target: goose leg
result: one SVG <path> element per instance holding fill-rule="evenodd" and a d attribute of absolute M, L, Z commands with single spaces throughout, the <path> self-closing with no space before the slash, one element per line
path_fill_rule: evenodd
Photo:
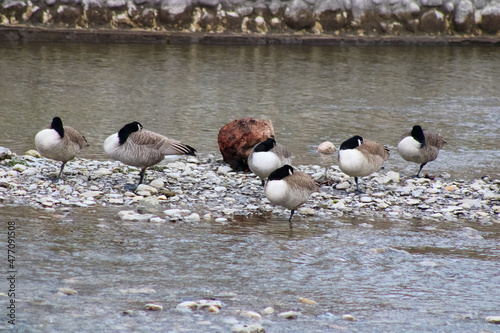
<path fill-rule="evenodd" d="M 356 187 L 356 192 L 358 193 L 362 193 L 364 192 L 360 190 L 359 185 L 359 178 L 357 177 L 355 177 Z"/>
<path fill-rule="evenodd" d="M 263 179 L 261 180 L 262 184 L 263 188 L 265 185 L 265 181 L 266 183 L 265 179 Z"/>
<path fill-rule="evenodd" d="M 140 174 L 140 179 L 138 184 L 137 185 L 137 186 L 141 184 L 142 184 L 142 183 L 144 179 L 146 168 L 142 168 Z"/>
<path fill-rule="evenodd" d="M 138 186 L 143 182 L 145 174 L 146 168 L 142 168 L 140 172 L 140 177 L 139 181 L 137 185 L 130 184 L 126 184 L 124 187 L 125 190 L 135 192 Z"/>
<path fill-rule="evenodd" d="M 68 162 L 62 162 L 62 164 L 60 168 L 60 171 L 58 175 L 55 179 L 51 180 L 55 183 L 58 182 L 61 177 L 62 173 L 66 163 Z"/>
<path fill-rule="evenodd" d="M 290 224 L 292 222 L 292 218 L 295 212 L 294 208 L 293 210 L 292 208 L 291 213 L 289 219 Z"/>
<path fill-rule="evenodd" d="M 422 163 L 424 164 L 421 164 L 418 172 L 416 176 L 416 178 L 419 178 L 419 175 L 422 169 L 427 163 Z"/>

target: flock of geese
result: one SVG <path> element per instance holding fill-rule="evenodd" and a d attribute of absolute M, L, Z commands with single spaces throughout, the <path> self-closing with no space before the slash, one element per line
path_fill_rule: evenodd
<path fill-rule="evenodd" d="M 307 201 L 310 195 L 319 190 L 320 185 L 308 174 L 291 167 L 291 153 L 288 148 L 276 142 L 275 138 L 269 138 L 254 146 L 248 158 L 248 164 L 251 171 L 261 179 L 265 195 L 271 203 L 292 210 L 289 218 L 290 224 L 296 209 Z M 134 190 L 143 182 L 146 169 L 166 159 L 171 160 L 185 156 L 195 156 L 195 149 L 181 142 L 147 130 L 138 122 L 134 121 L 125 125 L 116 133 L 109 136 L 105 141 L 103 147 L 105 152 L 110 158 L 141 169 L 139 183 L 125 188 Z M 358 178 L 367 176 L 377 171 L 389 157 L 389 150 L 382 144 L 368 140 L 356 135 L 341 144 L 338 156 L 338 165 L 342 172 L 355 178 L 357 192 L 361 192 L 359 188 Z M 56 180 L 60 178 L 66 163 L 74 158 L 80 150 L 88 146 L 85 137 L 72 127 L 64 126 L 60 117 L 54 117 L 49 127 L 37 133 L 35 141 L 36 150 L 44 157 L 62 162 L 61 168 Z M 421 170 L 427 163 L 436 159 L 440 150 L 445 144 L 444 139 L 437 133 L 425 130 L 416 124 L 412 129 L 403 134 L 397 148 L 404 160 L 420 164 L 416 177 L 419 177 Z"/>

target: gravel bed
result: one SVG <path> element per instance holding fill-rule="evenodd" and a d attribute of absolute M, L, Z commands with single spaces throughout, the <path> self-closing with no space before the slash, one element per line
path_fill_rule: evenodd
<path fill-rule="evenodd" d="M 66 206 L 91 207 L 95 205 L 123 207 L 119 213 L 120 219 L 158 222 L 197 222 L 201 220 L 214 220 L 221 223 L 229 221 L 238 216 L 274 216 L 287 218 L 291 212 L 281 207 L 272 205 L 265 197 L 259 179 L 251 173 L 234 172 L 216 155 L 204 154 L 168 164 L 154 166 L 146 171 L 145 184 L 139 186 L 135 193 L 124 190 L 124 184 L 137 182 L 139 170 L 116 161 L 98 161 L 78 158 L 66 164 L 62 178 L 57 183 L 51 180 L 59 171 L 60 163 L 40 157 L 36 151 L 29 151 L 24 155 L 16 155 L 6 148 L 0 148 L 0 203 L 7 205 L 24 205 L 51 210 Z M 325 168 L 318 165 L 300 165 L 296 167 L 321 181 L 328 179 L 332 185 L 323 185 L 297 212 L 298 217 L 324 220 L 335 219 L 344 216 L 355 216 L 401 220 L 416 218 L 429 220 L 468 221 L 483 223 L 500 223 L 500 180 L 485 176 L 481 179 L 465 180 L 451 179 L 449 174 L 440 175 L 433 180 L 426 178 L 414 178 L 391 171 L 383 170 L 370 176 L 360 179 L 360 186 L 366 193 L 356 194 L 353 178 L 342 173 L 336 165 Z"/>

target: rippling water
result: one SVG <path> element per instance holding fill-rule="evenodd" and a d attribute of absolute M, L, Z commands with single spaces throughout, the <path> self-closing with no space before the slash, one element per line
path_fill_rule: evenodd
<path fill-rule="evenodd" d="M 285 46 L 156 45 L 56 44 L 6 44 L 0 44 L 0 114 L 4 127 L 0 137 L 0 144 L 21 153 L 33 148 L 33 136 L 56 115 L 85 134 L 92 146 L 80 155 L 85 158 L 106 159 L 102 147 L 103 140 L 131 120 L 140 121 L 146 128 L 184 141 L 202 152 L 218 153 L 217 134 L 222 126 L 236 118 L 249 116 L 272 119 L 279 141 L 291 148 L 295 156 L 295 164 L 322 164 L 335 162 L 322 160 L 314 150 L 321 141 L 329 140 L 339 146 L 341 142 L 356 134 L 388 145 L 393 152 L 385 167 L 413 175 L 418 166 L 404 162 L 395 149 L 401 134 L 415 124 L 440 132 L 448 143 L 436 161 L 429 164 L 423 171 L 433 174 L 448 172 L 454 177 L 468 179 L 488 175 L 495 177 L 500 176 L 500 95 L 497 90 L 500 83 L 500 53 L 493 47 L 395 47 Z"/>
<path fill-rule="evenodd" d="M 496 327 L 485 322 L 485 316 L 498 314 L 499 285 L 500 281 L 499 225 L 484 227 L 473 225 L 479 231 L 473 234 L 464 223 L 442 222 L 431 228 L 420 221 L 394 222 L 370 220 L 361 222 L 348 218 L 338 221 L 321 221 L 303 220 L 291 230 L 286 221 L 275 219 L 243 219 L 224 224 L 211 223 L 191 224 L 161 224 L 119 221 L 108 216 L 117 208 L 67 209 L 54 213 L 37 210 L 2 207 L 3 220 L 16 222 L 17 230 L 19 282 L 18 299 L 18 329 L 33 332 L 90 331 L 187 332 L 230 332 L 233 321 L 252 322 L 236 315 L 235 310 L 259 310 L 272 305 L 278 312 L 296 310 L 303 314 L 296 320 L 280 319 L 275 315 L 265 318 L 262 323 L 267 332 L 317 332 L 334 331 L 363 332 L 468 332 L 491 331 Z M 200 310 L 193 315 L 174 311 L 176 304 L 186 300 L 198 300 L 204 298 L 221 300 L 224 306 L 219 314 L 212 315 Z M 147 313 L 140 311 L 150 301 L 164 306 L 164 311 Z M 77 296 L 59 296 L 56 291 L 64 286 L 79 291 Z M 315 299 L 318 305 L 308 306 L 297 302 L 300 296 Z M 152 288 L 155 294 L 133 294 L 126 290 Z M 357 322 L 345 322 L 340 316 L 348 313 L 357 318 Z M 122 315 L 124 310 L 133 310 L 132 315 Z"/>
<path fill-rule="evenodd" d="M 286 220 L 272 217 L 238 218 L 227 223 L 163 224 L 121 221 L 115 213 L 131 207 L 59 208 L 54 212 L 24 207 L 0 206 L 2 226 L 7 231 L 7 221 L 16 222 L 18 279 L 17 310 L 19 331 L 40 332 L 84 331 L 89 332 L 228 332 L 235 321 L 252 323 L 234 314 L 237 309 L 259 311 L 271 305 L 279 312 L 293 310 L 303 313 L 297 320 L 286 320 L 273 315 L 261 321 L 267 332 L 317 332 L 334 331 L 357 332 L 468 332 L 493 331 L 497 327 L 484 321 L 485 316 L 499 315 L 500 255 L 499 224 L 412 220 L 399 222 L 347 216 L 325 221 L 304 217 L 291 230 Z M 400 134 L 417 122 L 442 134 L 448 143 L 437 160 L 423 169 L 430 174 L 450 173 L 453 177 L 469 179 L 485 175 L 499 177 L 500 134 L 500 54 L 496 48 L 468 47 L 355 47 L 56 44 L 0 44 L 0 144 L 20 154 L 34 148 L 33 137 L 55 114 L 85 134 L 92 146 L 82 152 L 81 157 L 103 160 L 102 141 L 125 123 L 136 119 L 149 129 L 180 139 L 203 153 L 218 153 L 217 134 L 221 126 L 236 118 L 250 116 L 272 119 L 278 139 L 293 150 L 296 164 L 327 164 L 336 162 L 315 153 L 317 144 L 328 139 L 337 145 L 356 133 L 388 145 L 393 152 L 385 167 L 413 175 L 418 167 L 404 162 L 395 151 Z M 222 300 L 223 308 L 217 316 L 202 311 L 186 315 L 174 310 L 179 302 L 204 298 Z M 162 312 L 142 312 L 143 305 L 152 301 L 165 306 Z M 56 290 L 65 286 L 79 291 L 77 296 L 59 296 Z M 132 294 L 130 289 L 154 288 L 155 294 Z M 317 306 L 299 304 L 298 297 L 315 299 Z M 342 320 L 340 316 L 349 313 L 359 319 L 353 323 Z M 8 326 L 5 319 L 1 321 L 0 330 Z M 124 310 L 133 310 L 132 315 L 123 315 Z"/>

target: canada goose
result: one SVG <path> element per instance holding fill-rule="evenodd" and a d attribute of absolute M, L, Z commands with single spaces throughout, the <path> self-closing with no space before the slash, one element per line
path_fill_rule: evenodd
<path fill-rule="evenodd" d="M 64 126 L 60 117 L 54 117 L 51 123 L 51 125 L 37 133 L 35 137 L 35 145 L 38 152 L 43 156 L 47 158 L 62 162 L 59 174 L 55 179 L 56 182 L 61 177 L 65 164 L 74 158 L 79 151 L 89 145 L 83 135 L 73 128 L 68 126 Z"/>
<path fill-rule="evenodd" d="M 410 132 L 409 130 L 403 134 L 398 145 L 399 154 L 407 161 L 421 164 L 416 177 L 418 177 L 422 169 L 427 163 L 436 159 L 439 153 L 439 150 L 443 147 L 446 142 L 440 135 L 434 132 L 423 130 L 421 126 L 415 125 Z"/>
<path fill-rule="evenodd" d="M 383 162 L 389 158 L 390 154 L 388 148 L 381 144 L 370 140 L 364 140 L 361 136 L 357 135 L 342 143 L 339 152 L 339 167 L 344 173 L 355 178 L 357 192 L 362 192 L 359 190 L 358 177 L 368 176 L 378 170 L 382 166 Z"/>
<path fill-rule="evenodd" d="M 273 171 L 269 176 L 265 185 L 264 191 L 267 198 L 271 203 L 284 207 L 291 210 L 289 221 L 290 224 L 296 208 L 306 202 L 311 194 L 318 191 L 319 188 L 313 177 L 303 172 L 296 170 L 291 165 L 285 165 Z"/>
<path fill-rule="evenodd" d="M 125 164 L 141 168 L 139 182 L 135 188 L 143 182 L 146 169 L 160 162 L 166 158 L 171 160 L 188 155 L 195 156 L 195 149 L 178 141 L 150 131 L 144 130 L 142 125 L 138 122 L 134 121 L 123 126 L 117 133 L 113 134 L 106 139 L 103 146 L 106 154 L 113 159 L 118 160 Z"/>
<path fill-rule="evenodd" d="M 269 175 L 273 171 L 286 164 L 291 164 L 291 154 L 288 148 L 278 143 L 273 138 L 269 138 L 264 141 L 257 144 L 253 147 L 248 159 L 248 165 L 251 171 L 261 179 L 263 187 L 265 184 L 265 180 Z"/>

